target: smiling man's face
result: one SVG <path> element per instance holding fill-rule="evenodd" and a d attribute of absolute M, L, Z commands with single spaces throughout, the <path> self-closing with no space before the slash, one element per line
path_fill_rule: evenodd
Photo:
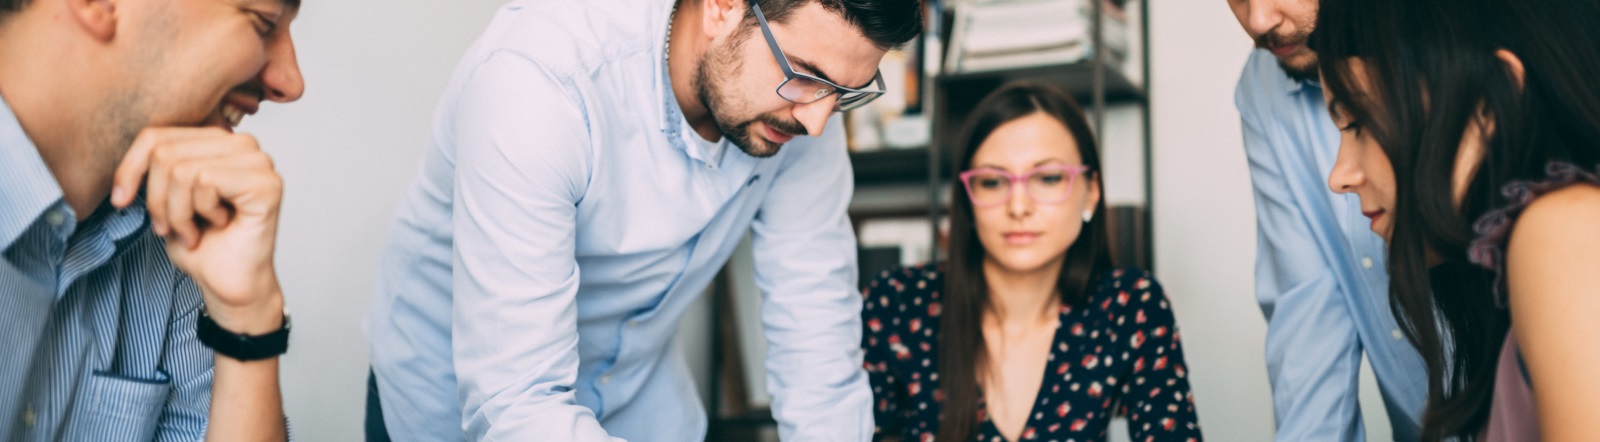
<path fill-rule="evenodd" d="M 148 126 L 205 126 L 234 127 L 245 117 L 256 112 L 262 101 L 289 102 L 297 100 L 305 90 L 289 29 L 298 11 L 298 4 L 280 0 L 145 0 L 150 7 L 130 14 L 129 37 L 121 44 L 130 45 L 130 111 L 130 127 L 134 132 Z"/>

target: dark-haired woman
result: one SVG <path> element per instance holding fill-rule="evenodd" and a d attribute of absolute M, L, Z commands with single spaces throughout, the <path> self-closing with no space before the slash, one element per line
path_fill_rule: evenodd
<path fill-rule="evenodd" d="M 956 182 L 948 265 L 885 270 L 867 289 L 863 314 L 865 363 L 875 395 L 876 438 L 924 441 L 1104 440 L 1113 414 L 1126 414 L 1133 441 L 1197 441 L 1200 434 L 1172 307 L 1153 277 L 1136 269 L 1111 268 L 1096 148 L 1083 114 L 1064 92 L 1048 86 L 1016 83 L 998 90 L 977 106 L 968 129 Z"/>
<path fill-rule="evenodd" d="M 1429 397 L 1422 424 L 1423 440 L 1559 441 L 1596 440 L 1594 401 L 1600 397 L 1600 319 L 1600 164 L 1600 2 L 1593 0 L 1324 0 L 1311 48 L 1319 54 L 1332 116 L 1344 133 L 1330 188 L 1358 195 L 1375 231 L 1390 241 L 1391 301 L 1407 335 L 1422 354 L 1428 366 Z"/>

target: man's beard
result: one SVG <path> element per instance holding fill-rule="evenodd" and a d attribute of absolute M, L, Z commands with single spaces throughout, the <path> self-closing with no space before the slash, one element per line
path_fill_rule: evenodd
<path fill-rule="evenodd" d="M 710 49 L 701 61 L 693 84 L 698 99 L 705 108 L 722 136 L 751 157 L 764 158 L 777 155 L 782 145 L 751 135 L 751 123 L 760 122 L 775 130 L 790 134 L 808 133 L 804 126 L 795 121 L 785 121 L 770 115 L 760 115 L 742 122 L 733 120 L 729 115 L 731 111 L 749 107 L 738 104 L 746 104 L 738 97 L 725 91 L 719 79 L 737 78 L 743 68 L 732 42 Z"/>
<path fill-rule="evenodd" d="M 93 128 L 87 133 L 88 141 L 93 147 L 91 151 L 92 161 L 109 174 L 119 166 L 137 136 L 148 124 L 149 106 L 147 102 L 139 99 L 140 94 L 131 90 L 115 93 L 100 107 L 101 111 L 94 116 Z"/>
<path fill-rule="evenodd" d="M 1301 81 L 1314 81 L 1319 79 L 1319 67 L 1314 58 L 1312 61 L 1301 66 L 1296 66 L 1284 60 L 1279 60 L 1279 64 L 1286 74 L 1293 79 Z"/>
<path fill-rule="evenodd" d="M 1318 63 L 1314 53 L 1309 61 L 1297 66 L 1289 61 L 1279 58 L 1278 62 L 1280 66 L 1288 76 L 1296 80 L 1305 81 L 1317 80 L 1318 76 Z M 1267 33 L 1256 39 L 1256 48 L 1269 49 L 1289 43 L 1303 45 L 1310 33 L 1305 33 L 1287 36 L 1275 33 Z"/>

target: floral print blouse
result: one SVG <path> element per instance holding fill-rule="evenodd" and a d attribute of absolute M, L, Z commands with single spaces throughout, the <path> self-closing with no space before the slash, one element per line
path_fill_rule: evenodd
<path fill-rule="evenodd" d="M 1044 378 L 1020 439 L 1026 441 L 1105 441 L 1113 413 L 1126 416 L 1132 441 L 1200 441 L 1201 437 L 1178 332 L 1171 308 L 1158 283 L 1149 275 L 1133 268 L 1110 271 L 1090 286 L 1096 287 L 1083 305 L 1063 306 Z M 937 433 L 942 396 L 938 376 L 938 334 L 944 278 L 939 268 L 921 266 L 885 270 L 864 291 L 863 330 L 864 363 L 874 395 L 875 441 L 897 435 L 902 442 L 932 441 Z M 1004 440 L 992 421 L 986 417 L 980 400 L 975 441 L 996 442 Z"/>

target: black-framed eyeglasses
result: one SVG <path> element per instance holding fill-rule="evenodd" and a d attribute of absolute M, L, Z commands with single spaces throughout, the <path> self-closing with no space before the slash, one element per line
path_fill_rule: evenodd
<path fill-rule="evenodd" d="M 777 94 L 786 100 L 799 104 L 808 104 L 816 102 L 836 93 L 840 95 L 835 107 L 836 111 L 846 111 L 858 108 L 885 94 L 886 88 L 880 72 L 876 72 L 870 86 L 874 89 L 844 87 L 816 76 L 796 72 L 778 45 L 758 4 L 753 0 L 749 2 L 768 45 L 779 64 L 785 76 L 785 81 L 776 88 Z"/>

